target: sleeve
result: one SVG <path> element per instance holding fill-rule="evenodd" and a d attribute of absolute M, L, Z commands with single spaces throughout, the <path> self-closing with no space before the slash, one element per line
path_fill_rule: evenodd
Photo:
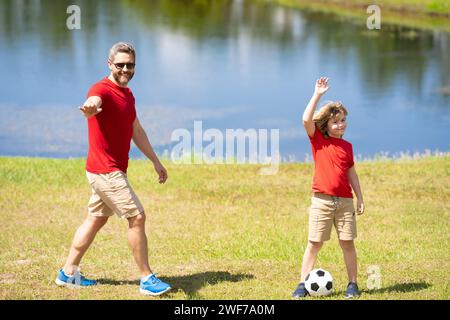
<path fill-rule="evenodd" d="M 98 96 L 104 101 L 106 100 L 108 91 L 106 89 L 104 85 L 103 86 L 101 82 L 96 84 L 95 84 L 90 88 L 88 92 L 87 97 L 88 98 L 91 96 Z"/>
<path fill-rule="evenodd" d="M 137 113 L 135 103 L 135 99 L 133 94 L 131 92 L 132 102 L 132 108 L 133 112 L 132 110 L 133 114 L 132 113 L 133 123 L 137 117 Z"/>
<path fill-rule="evenodd" d="M 318 128 L 316 124 L 315 126 L 315 130 L 313 136 L 314 137 L 310 137 L 307 133 L 307 135 L 312 145 L 313 143 L 313 145 L 317 144 L 324 139 L 323 135 Z"/>

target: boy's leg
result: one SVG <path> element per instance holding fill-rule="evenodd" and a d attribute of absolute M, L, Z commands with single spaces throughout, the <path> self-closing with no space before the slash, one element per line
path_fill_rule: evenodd
<path fill-rule="evenodd" d="M 355 208 L 354 207 L 353 199 L 349 198 L 339 198 L 339 203 L 337 211 L 335 215 L 335 224 L 340 246 L 342 249 L 347 270 L 349 281 L 356 283 L 357 275 L 357 258 L 354 240 L 357 236 Z"/>
<path fill-rule="evenodd" d="M 133 217 L 128 218 L 129 225 L 128 234 L 128 239 L 134 258 L 139 269 L 143 278 L 153 272 L 150 268 L 148 260 L 148 251 L 147 238 L 145 232 L 145 224 L 146 218 L 145 213 L 141 213 Z"/>
<path fill-rule="evenodd" d="M 301 282 L 303 282 L 308 274 L 313 268 L 316 261 L 317 255 L 324 242 L 330 240 L 331 231 L 333 224 L 333 219 L 335 206 L 331 196 L 318 193 L 315 193 L 312 198 L 309 213 L 308 240 L 308 244 L 303 257 L 301 276 Z"/>
<path fill-rule="evenodd" d="M 102 217 L 88 216 L 83 223 L 77 230 L 74 237 L 66 262 L 63 268 L 64 272 L 68 275 L 72 275 L 76 270 L 79 265 L 82 258 L 94 239 L 97 233 L 101 228 L 107 221 L 109 217 Z"/>
<path fill-rule="evenodd" d="M 303 257 L 300 283 L 298 285 L 292 296 L 293 299 L 297 299 L 307 297 L 308 293 L 305 287 L 305 278 L 313 268 L 316 261 L 317 255 L 319 251 L 323 244 L 323 242 L 319 242 L 308 240 L 308 244 Z"/>
<path fill-rule="evenodd" d="M 323 244 L 323 242 L 318 242 L 308 241 L 308 244 L 303 257 L 301 274 L 301 278 L 300 282 L 304 282 L 306 277 L 308 274 L 313 268 L 317 258 L 317 255 Z"/>
<path fill-rule="evenodd" d="M 357 256 L 356 251 L 353 240 L 339 240 L 340 245 L 342 249 L 343 253 L 349 280 L 349 282 L 353 282 L 356 283 L 357 281 Z"/>

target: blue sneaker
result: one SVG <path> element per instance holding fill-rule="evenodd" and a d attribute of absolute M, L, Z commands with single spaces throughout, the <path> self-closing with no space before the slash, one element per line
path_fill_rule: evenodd
<path fill-rule="evenodd" d="M 293 294 L 292 297 L 294 299 L 304 298 L 305 297 L 309 294 L 305 287 L 305 283 L 304 282 L 300 282 Z"/>
<path fill-rule="evenodd" d="M 141 293 L 145 295 L 149 295 L 156 296 L 164 293 L 171 289 L 170 285 L 162 281 L 155 276 L 157 275 L 153 273 L 143 278 L 141 278 L 140 285 L 140 293 Z"/>
<path fill-rule="evenodd" d="M 350 282 L 348 285 L 345 296 L 345 298 L 350 299 L 356 297 L 357 297 L 360 295 L 358 287 L 356 283 L 354 282 Z"/>
<path fill-rule="evenodd" d="M 64 270 L 61 268 L 55 281 L 55 283 L 59 286 L 75 287 L 79 287 L 92 286 L 97 284 L 96 280 L 91 280 L 84 277 L 79 271 L 80 270 L 75 271 L 73 275 L 70 276 L 65 274 Z"/>

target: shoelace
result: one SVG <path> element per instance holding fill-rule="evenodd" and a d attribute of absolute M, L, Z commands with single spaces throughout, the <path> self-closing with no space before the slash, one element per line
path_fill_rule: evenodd
<path fill-rule="evenodd" d="M 158 274 L 154 273 L 149 279 L 150 279 L 152 284 L 156 284 L 162 281 L 155 276 Z"/>
<path fill-rule="evenodd" d="M 83 274 L 78 270 L 74 272 L 73 275 L 69 276 L 68 281 L 70 283 L 78 284 L 79 285 L 82 281 L 87 280 Z"/>
<path fill-rule="evenodd" d="M 81 269 L 77 269 L 73 274 L 72 277 L 79 277 L 81 279 L 85 279 L 85 278 L 84 274 L 79 270 Z"/>

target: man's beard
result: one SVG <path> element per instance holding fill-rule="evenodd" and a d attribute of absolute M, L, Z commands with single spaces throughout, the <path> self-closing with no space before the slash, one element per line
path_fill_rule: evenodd
<path fill-rule="evenodd" d="M 129 77 L 124 76 L 124 74 L 120 75 L 119 76 L 119 72 L 115 72 L 114 71 L 113 76 L 116 82 L 122 85 L 127 85 L 129 81 L 133 78 L 134 74 L 134 72 L 132 73 L 128 73 Z M 124 81 L 120 79 L 122 78 L 128 79 Z"/>

